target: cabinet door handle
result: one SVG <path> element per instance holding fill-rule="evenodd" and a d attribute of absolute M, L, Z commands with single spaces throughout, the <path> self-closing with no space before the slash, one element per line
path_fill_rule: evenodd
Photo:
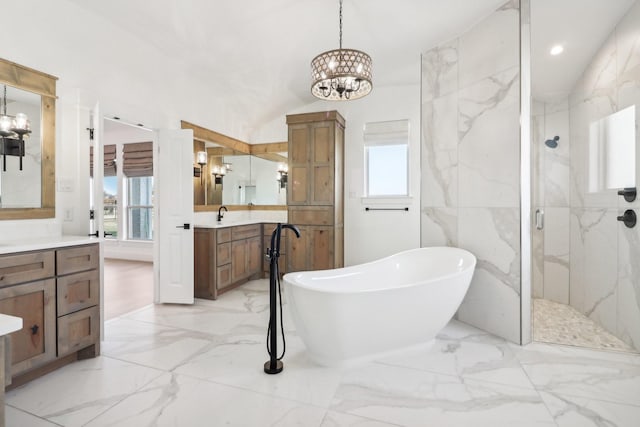
<path fill-rule="evenodd" d="M 39 326 L 36 324 L 34 325 L 30 328 L 32 335 L 36 335 L 38 332 Z"/>

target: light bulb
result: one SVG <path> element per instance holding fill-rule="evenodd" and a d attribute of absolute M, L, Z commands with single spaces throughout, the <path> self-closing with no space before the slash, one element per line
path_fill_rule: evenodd
<path fill-rule="evenodd" d="M 550 51 L 550 54 L 554 56 L 558 55 L 562 53 L 564 49 L 562 45 L 556 45 L 552 47 Z"/>
<path fill-rule="evenodd" d="M 197 152 L 197 163 L 201 165 L 205 165 L 207 162 L 207 153 L 204 151 L 201 151 Z"/>
<path fill-rule="evenodd" d="M 18 113 L 17 115 L 16 113 L 15 124 L 15 129 L 19 131 L 29 131 L 30 129 L 30 123 L 26 114 L 22 113 Z"/>
<path fill-rule="evenodd" d="M 10 116 L 5 115 L 1 115 L 3 116 L 0 116 L 0 134 L 3 136 L 8 136 L 12 134 L 12 128 L 13 128 L 12 124 L 13 120 Z"/>

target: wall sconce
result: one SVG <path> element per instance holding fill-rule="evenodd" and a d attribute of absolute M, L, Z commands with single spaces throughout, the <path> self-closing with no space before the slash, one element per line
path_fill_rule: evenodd
<path fill-rule="evenodd" d="M 226 171 L 226 173 L 232 172 L 232 164 L 230 163 L 223 163 L 223 165 Z"/>
<path fill-rule="evenodd" d="M 212 172 L 213 177 L 214 175 L 214 187 L 217 187 L 218 184 L 222 186 L 222 180 L 227 171 L 225 166 L 214 166 Z"/>
<path fill-rule="evenodd" d="M 204 176 L 203 171 L 203 170 L 207 163 L 207 153 L 204 151 L 199 151 L 196 155 L 196 159 L 198 164 L 200 165 L 200 169 L 194 168 L 194 176 L 202 178 L 201 179 L 201 184 Z"/>
<path fill-rule="evenodd" d="M 286 188 L 286 186 L 288 179 L 288 165 L 283 164 L 279 164 L 278 169 L 278 173 L 279 175 L 277 179 L 280 185 L 279 188 L 281 189 Z"/>
<path fill-rule="evenodd" d="M 17 113 L 15 117 L 7 115 L 7 88 L 4 84 L 3 109 L 2 115 L 0 115 L 0 136 L 2 139 L 0 146 L 0 153 L 3 157 L 3 171 L 6 171 L 6 155 L 19 156 L 19 170 L 23 170 L 23 158 L 25 154 L 24 138 L 31 133 L 30 122 L 26 114 L 22 113 Z"/>

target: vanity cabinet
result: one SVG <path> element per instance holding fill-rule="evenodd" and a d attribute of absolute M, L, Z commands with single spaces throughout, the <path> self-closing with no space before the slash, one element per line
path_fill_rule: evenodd
<path fill-rule="evenodd" d="M 194 228 L 194 295 L 199 298 L 216 299 L 218 295 L 243 283 L 250 279 L 259 277 L 262 271 L 262 224 L 247 225 L 219 228 Z"/>
<path fill-rule="evenodd" d="M 60 366 L 65 357 L 70 356 L 64 362 L 87 356 L 96 356 L 99 352 L 99 294 L 100 290 L 99 267 L 99 248 L 97 244 L 59 248 L 5 255 L 0 255 L 0 313 L 17 316 L 23 318 L 23 328 L 9 335 L 9 349 L 7 353 L 11 355 L 11 375 L 14 379 L 14 386 L 52 370 L 48 365 Z"/>
<path fill-rule="evenodd" d="M 287 115 L 288 133 L 289 173 L 287 193 L 288 221 L 300 228 L 301 236 L 298 240 L 292 233 L 286 233 L 287 271 L 299 271 L 337 268 L 343 266 L 343 248 L 344 244 L 343 231 L 343 196 L 344 118 L 336 111 L 291 115 Z"/>

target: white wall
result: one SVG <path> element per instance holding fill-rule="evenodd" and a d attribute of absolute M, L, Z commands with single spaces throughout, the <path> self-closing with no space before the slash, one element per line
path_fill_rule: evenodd
<path fill-rule="evenodd" d="M 420 247 L 420 217 L 419 213 L 420 203 L 420 85 L 415 85 L 374 88 L 368 96 L 359 100 L 340 102 L 318 101 L 303 108 L 285 112 L 291 114 L 319 111 L 337 110 L 346 119 L 345 143 L 345 265 L 352 265 L 370 261 L 405 250 Z M 362 197 L 364 193 L 364 158 L 363 127 L 366 122 L 408 119 L 410 123 L 410 142 L 409 146 L 410 166 L 409 182 L 411 198 L 399 202 L 389 200 L 383 201 L 388 207 L 405 206 L 410 207 L 408 212 L 396 211 L 366 212 Z M 284 113 L 281 118 L 260 129 L 251 136 L 253 141 L 278 141 L 287 140 L 287 127 Z M 419 73 L 419 58 L 416 58 L 416 73 Z"/>
<path fill-rule="evenodd" d="M 406 249 L 419 246 L 419 164 L 420 86 L 376 87 L 365 99 L 341 103 L 318 101 L 301 110 L 287 111 L 273 124 L 249 135 L 243 117 L 228 107 L 209 87 L 208 76 L 199 75 L 197 70 L 183 70 L 180 58 L 169 57 L 161 50 L 67 0 L 50 1 L 22 0 L 3 5 L 4 16 L 29 16 L 27 25 L 23 20 L 7 20 L 3 28 L 6 36 L 2 54 L 4 58 L 59 77 L 56 137 L 57 145 L 57 181 L 63 180 L 65 191 L 56 193 L 57 220 L 42 220 L 36 227 L 24 221 L 4 221 L 1 227 L 19 235 L 40 235 L 44 232 L 82 234 L 87 233 L 88 182 L 83 178 L 89 175 L 84 159 L 88 159 L 88 112 L 99 99 L 101 111 L 106 114 L 116 114 L 132 122 L 139 122 L 150 128 L 178 128 L 181 118 L 251 142 L 283 141 L 288 137 L 284 114 L 338 109 L 347 121 L 345 159 L 345 263 L 355 264 Z M 360 198 L 363 193 L 362 127 L 365 122 L 401 119 L 410 119 L 411 133 L 411 199 L 409 212 L 365 213 Z M 419 57 L 416 57 L 415 74 L 419 75 Z"/>

